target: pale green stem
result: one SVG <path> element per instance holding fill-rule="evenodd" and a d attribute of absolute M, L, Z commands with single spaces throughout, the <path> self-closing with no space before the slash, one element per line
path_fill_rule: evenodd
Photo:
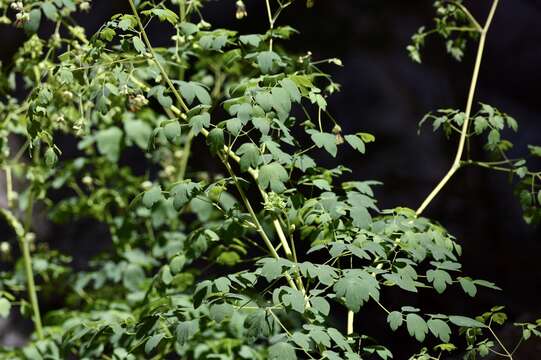
<path fill-rule="evenodd" d="M 499 0 L 493 0 L 493 2 L 488 16 L 485 25 L 480 32 L 480 36 L 476 59 L 473 72 L 465 113 L 465 117 L 457 150 L 453 164 L 447 173 L 423 202 L 416 212 L 417 216 L 421 215 L 426 208 L 445 186 L 459 168 L 464 150 L 465 143 L 469 127 L 471 114 L 481 65 L 488 31 L 492 22 Z"/>
<path fill-rule="evenodd" d="M 193 140 L 194 135 L 192 131 L 189 131 L 186 140 L 182 153 L 182 156 L 179 171 L 179 180 L 183 180 L 184 179 L 186 174 L 187 166 L 191 151 L 192 140 Z"/>
<path fill-rule="evenodd" d="M 272 32 L 274 28 L 274 21 L 270 5 L 270 0 L 266 0 L 266 6 L 268 19 L 271 33 L 271 35 L 269 43 L 269 51 L 272 51 L 273 49 L 273 41 Z"/>
<path fill-rule="evenodd" d="M 27 281 L 28 293 L 33 315 L 33 320 L 38 339 L 43 339 L 44 337 L 38 300 L 32 267 L 32 261 L 29 247 L 28 232 L 28 218 L 29 216 L 31 221 L 32 210 L 32 206 L 29 205 L 26 222 L 24 228 L 21 224 L 9 210 L 4 209 L 0 209 L 0 212 L 15 232 L 18 239 L 20 248 L 23 255 L 23 260 Z"/>

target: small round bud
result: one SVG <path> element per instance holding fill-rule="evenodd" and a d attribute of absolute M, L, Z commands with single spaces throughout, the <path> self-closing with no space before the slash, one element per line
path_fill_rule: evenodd
<path fill-rule="evenodd" d="M 88 176 L 90 175 L 85 175 L 82 179 L 82 183 L 86 185 L 87 186 L 88 186 L 92 185 L 93 181 L 92 177 Z"/>
<path fill-rule="evenodd" d="M 144 181 L 141 185 L 141 186 L 145 191 L 150 189 L 153 185 L 152 182 L 151 182 L 147 180 L 148 181 Z"/>

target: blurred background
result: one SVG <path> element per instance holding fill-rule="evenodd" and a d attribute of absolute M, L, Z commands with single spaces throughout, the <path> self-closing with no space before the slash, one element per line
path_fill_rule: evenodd
<path fill-rule="evenodd" d="M 433 9 L 431 0 L 404 1 L 400 0 L 315 0 L 315 7 L 306 9 L 302 0 L 286 10 L 278 22 L 291 25 L 301 32 L 287 46 L 301 54 L 311 50 L 314 59 L 339 57 L 345 66 L 326 68 L 342 86 L 342 91 L 329 99 L 330 111 L 342 124 L 344 133 L 367 132 L 375 134 L 377 141 L 368 147 L 367 155 L 361 156 L 344 145 L 336 159 L 353 170 L 352 178 L 364 180 L 372 179 L 384 182 L 376 194 L 381 208 L 400 206 L 416 208 L 448 170 L 455 154 L 457 138 L 446 140 L 440 132 L 433 135 L 430 124 L 417 136 L 417 124 L 426 113 L 441 108 L 464 108 L 472 70 L 475 45 L 471 44 L 462 62 L 458 63 L 446 55 L 444 44 L 438 37 L 430 38 L 423 54 L 423 65 L 414 64 L 408 57 L 405 49 L 412 34 L 422 25 L 432 25 Z M 440 297 L 421 293 L 408 299 L 412 305 L 434 312 L 460 313 L 475 316 L 495 305 L 506 305 L 512 321 L 530 321 L 541 316 L 541 228 L 524 224 L 518 201 L 506 175 L 475 168 L 467 168 L 459 171 L 424 214 L 442 223 L 462 243 L 464 272 L 471 276 L 496 282 L 504 291 L 481 290 L 475 299 L 468 299 L 458 292 L 448 291 Z M 526 154 L 528 144 L 541 145 L 541 0 L 502 0 L 489 35 L 476 100 L 488 103 L 517 118 L 520 132 L 506 134 L 515 145 L 513 152 L 518 155 Z M 241 21 L 235 20 L 235 0 L 211 1 L 205 11 L 207 21 L 218 27 L 225 26 L 248 34 L 266 30 L 266 15 L 261 0 L 245 0 L 249 16 Z M 88 227 L 84 230 L 75 228 L 61 233 L 51 231 L 42 237 L 61 250 L 84 258 L 95 252 L 94 239 L 102 237 L 107 243 L 106 232 L 88 233 Z M 392 346 L 396 359 L 402 359 L 418 346 L 402 331 L 392 339 L 389 330 L 369 328 L 371 318 L 385 318 L 375 307 L 372 315 L 357 320 L 356 328 Z M 112 15 L 127 10 L 127 3 L 121 1 L 93 0 L 93 12 L 79 18 L 90 34 Z M 23 32 L 0 26 L 0 60 L 8 61 L 25 36 Z M 540 359 L 541 343 L 530 343 L 516 359 Z M 480 21 L 484 21 L 490 1 L 469 1 L 473 13 Z M 10 329 L 0 325 L 0 341 L 9 342 Z M 505 328 L 503 337 L 517 335 Z"/>

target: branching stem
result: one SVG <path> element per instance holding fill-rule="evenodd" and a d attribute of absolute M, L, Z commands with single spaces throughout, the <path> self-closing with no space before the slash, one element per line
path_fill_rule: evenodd
<path fill-rule="evenodd" d="M 475 96 L 480 69 L 484 52 L 487 34 L 491 24 L 499 2 L 499 0 L 493 0 L 491 8 L 485 24 L 481 30 L 477 54 L 472 77 L 466 106 L 465 117 L 458 146 L 453 164 L 447 173 L 423 202 L 416 212 L 419 217 L 422 214 L 426 208 L 434 199 L 445 186 L 455 173 L 460 167 L 470 122 L 471 113 Z"/>

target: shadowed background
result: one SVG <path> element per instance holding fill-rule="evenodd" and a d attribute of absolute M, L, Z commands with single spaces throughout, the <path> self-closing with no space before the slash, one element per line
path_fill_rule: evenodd
<path fill-rule="evenodd" d="M 475 44 L 471 43 L 461 64 L 447 57 L 441 38 L 430 38 L 423 54 L 424 65 L 410 62 L 405 49 L 411 35 L 422 25 L 431 25 L 433 15 L 432 2 L 428 0 L 407 1 L 399 0 L 316 0 L 314 8 L 307 10 L 302 0 L 284 12 L 278 24 L 290 24 L 301 32 L 287 46 L 300 54 L 311 50 L 314 59 L 340 57 L 344 64 L 344 68 L 330 67 L 326 68 L 342 86 L 342 91 L 329 99 L 330 112 L 342 123 L 344 133 L 363 131 L 375 134 L 377 141 L 369 146 L 364 157 L 344 145 L 336 160 L 328 159 L 328 165 L 340 162 L 354 170 L 350 177 L 363 180 L 374 179 L 386 183 L 377 192 L 380 208 L 400 206 L 416 208 L 428 194 L 450 167 L 456 148 L 457 139 L 446 140 L 440 133 L 433 134 L 429 125 L 417 136 L 417 123 L 425 113 L 441 108 L 464 108 L 472 70 Z M 463 270 L 470 276 L 496 282 L 504 291 L 480 290 L 475 300 L 465 298 L 461 293 L 448 290 L 444 296 L 411 296 L 411 304 L 433 312 L 442 311 L 476 315 L 494 305 L 506 305 L 512 321 L 530 321 L 541 315 L 541 273 L 538 265 L 541 249 L 540 227 L 527 226 L 522 219 L 519 204 L 505 175 L 480 169 L 461 169 L 425 212 L 425 216 L 438 220 L 455 236 L 463 247 Z M 476 100 L 488 103 L 517 118 L 520 132 L 506 135 L 515 145 L 512 155 L 526 155 L 527 144 L 541 144 L 540 100 L 541 88 L 541 20 L 541 0 L 502 0 L 489 35 Z M 218 27 L 225 26 L 246 33 L 265 31 L 267 23 L 262 1 L 246 0 L 248 17 L 240 22 L 234 19 L 235 1 L 212 1 L 205 10 L 207 21 Z M 89 232 L 88 227 L 57 229 L 44 237 L 55 247 L 84 260 L 96 253 L 95 238 L 102 238 L 107 243 L 106 232 Z M 414 347 L 403 329 L 392 339 L 388 330 L 372 329 L 368 325 L 373 317 L 380 325 L 385 317 L 378 308 L 365 318 L 357 319 L 356 328 L 390 345 L 397 359 L 402 359 Z M 79 18 L 91 34 L 114 13 L 127 10 L 127 3 L 120 1 L 94 0 L 92 13 Z M 22 31 L 0 27 L 0 59 L 7 62 L 24 37 Z M 470 1 L 472 12 L 481 22 L 485 18 L 490 1 Z M 533 343 L 526 350 L 530 355 L 519 355 L 517 359 L 534 359 L 541 351 L 541 345 Z M 152 40 L 165 44 L 167 39 L 155 33 Z"/>

